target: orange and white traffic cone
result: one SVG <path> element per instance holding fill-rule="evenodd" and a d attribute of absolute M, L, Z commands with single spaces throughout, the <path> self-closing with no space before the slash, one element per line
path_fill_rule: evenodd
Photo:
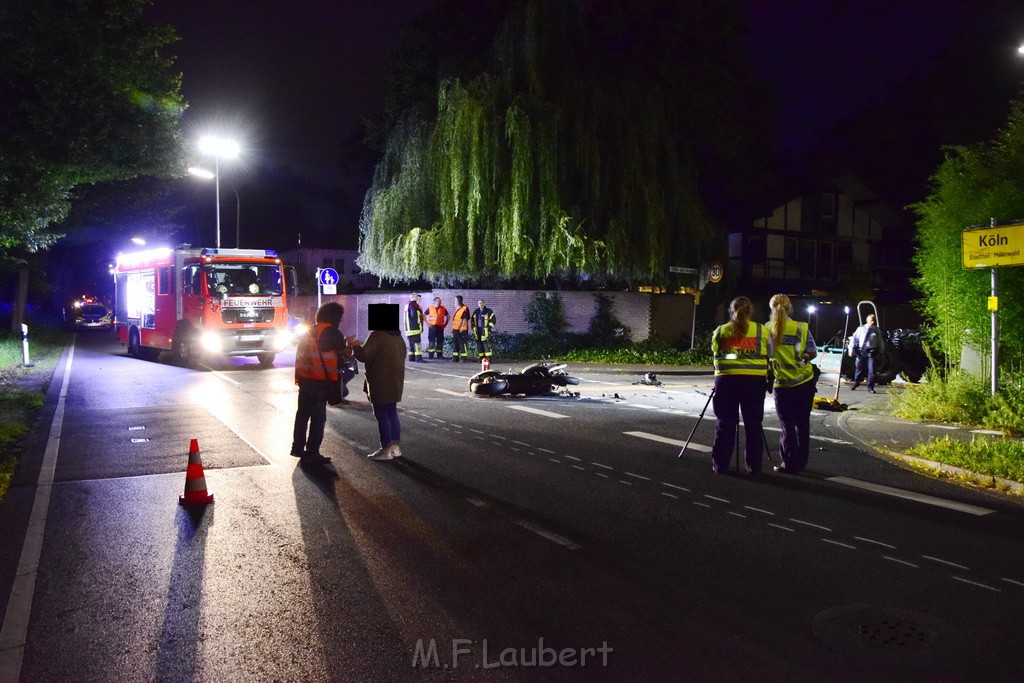
<path fill-rule="evenodd" d="M 488 371 L 490 368 L 490 358 L 486 356 L 482 358 L 481 365 L 482 371 Z"/>
<path fill-rule="evenodd" d="M 179 505 L 203 505 L 215 502 L 213 494 L 208 493 L 197 439 L 191 439 L 184 494 L 179 497 Z"/>

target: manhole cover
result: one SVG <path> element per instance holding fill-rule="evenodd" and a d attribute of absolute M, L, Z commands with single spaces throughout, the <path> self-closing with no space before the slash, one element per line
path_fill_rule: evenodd
<path fill-rule="evenodd" d="M 816 638 L 838 651 L 861 658 L 884 661 L 895 665 L 930 666 L 963 661 L 971 656 L 969 638 L 957 628 L 929 615 L 890 607 L 860 604 L 851 604 L 824 611 L 814 618 L 812 629 Z"/>

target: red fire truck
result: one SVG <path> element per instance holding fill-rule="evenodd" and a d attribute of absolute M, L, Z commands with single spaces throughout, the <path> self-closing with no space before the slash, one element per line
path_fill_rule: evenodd
<path fill-rule="evenodd" d="M 164 248 L 119 255 L 115 269 L 115 323 L 119 339 L 132 356 L 154 358 L 163 350 L 173 350 L 179 361 L 189 366 L 196 366 L 204 355 L 256 356 L 262 366 L 271 366 L 277 353 L 288 347 L 292 340 L 287 324 L 285 268 L 273 250 L 191 248 L 184 245 L 176 249 Z"/>

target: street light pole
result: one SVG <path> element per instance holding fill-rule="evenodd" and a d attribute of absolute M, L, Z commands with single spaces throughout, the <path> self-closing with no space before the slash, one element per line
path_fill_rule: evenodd
<path fill-rule="evenodd" d="M 219 249 L 221 244 L 220 201 L 219 194 L 219 156 L 215 156 L 215 190 L 216 212 L 216 248 Z"/>
<path fill-rule="evenodd" d="M 205 137 L 200 140 L 199 144 L 201 151 L 214 157 L 215 163 L 214 177 L 215 181 L 216 207 L 216 246 L 219 250 L 221 244 L 220 196 L 219 185 L 219 163 L 221 159 L 236 158 L 239 152 L 239 144 L 232 140 L 209 137 Z M 236 224 L 236 238 L 237 236 L 238 228 Z M 236 214 L 240 214 L 239 208 Z"/>

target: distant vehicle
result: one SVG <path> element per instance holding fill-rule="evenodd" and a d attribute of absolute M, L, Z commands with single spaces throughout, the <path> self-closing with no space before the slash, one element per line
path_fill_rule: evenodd
<path fill-rule="evenodd" d="M 193 248 L 185 245 L 177 249 L 156 249 L 119 256 L 114 273 L 116 298 L 115 321 L 120 341 L 132 356 L 155 358 L 162 350 L 172 350 L 180 363 L 194 368 L 206 355 L 255 356 L 264 368 L 272 365 L 277 353 L 289 347 L 293 337 L 288 321 L 285 267 L 273 250 Z"/>
<path fill-rule="evenodd" d="M 73 319 L 75 329 L 110 329 L 113 325 L 113 313 L 104 305 L 92 300 L 88 299 L 74 302 Z"/>

